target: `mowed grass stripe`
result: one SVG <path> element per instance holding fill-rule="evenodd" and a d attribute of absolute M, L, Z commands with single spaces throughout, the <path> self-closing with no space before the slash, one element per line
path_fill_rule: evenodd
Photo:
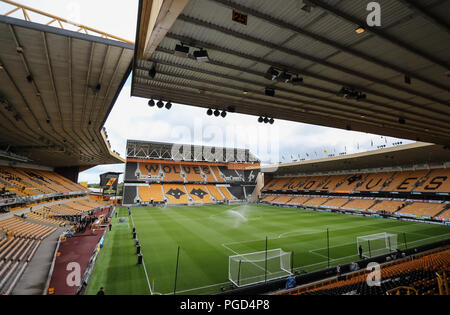
<path fill-rule="evenodd" d="M 206 282 L 210 283 L 216 280 L 212 275 L 215 271 L 208 267 L 211 262 L 204 259 L 205 252 L 213 254 L 216 250 L 214 247 L 206 242 L 203 236 L 195 234 L 194 231 L 200 229 L 193 220 L 189 224 L 178 222 L 179 216 L 176 215 L 176 208 L 170 209 L 166 209 L 162 210 L 168 219 L 161 225 L 166 241 L 159 239 L 159 235 L 152 235 L 150 239 L 158 238 L 159 244 L 146 242 L 146 238 L 142 238 L 141 242 L 144 248 L 151 246 L 155 246 L 154 254 L 159 256 L 164 257 L 164 253 L 159 250 L 169 250 L 167 257 L 173 256 L 171 260 L 167 261 L 164 265 L 169 266 L 168 272 L 165 272 L 166 277 L 162 279 L 159 275 L 164 274 L 164 270 L 159 270 L 158 264 L 153 263 L 150 272 L 155 280 L 158 284 L 157 290 L 164 292 L 169 292 L 173 290 L 176 261 L 177 245 L 181 246 L 178 282 L 177 286 L 180 290 L 192 288 L 192 285 L 199 286 Z M 137 227 L 142 235 L 140 224 L 136 222 Z M 211 255 L 212 259 L 218 255 Z M 195 274 L 195 279 L 190 275 Z M 167 237 L 170 239 L 168 242 Z"/>
<path fill-rule="evenodd" d="M 177 245 L 181 246 L 179 277 L 177 291 L 190 294 L 215 293 L 228 282 L 228 256 L 238 253 L 261 251 L 265 249 L 265 237 L 268 236 L 268 249 L 281 248 L 286 251 L 294 251 L 294 264 L 296 268 L 313 271 L 327 266 L 326 229 L 330 232 L 330 251 L 331 265 L 348 262 L 357 258 L 356 236 L 385 232 L 398 234 L 398 245 L 402 244 L 402 233 L 406 233 L 408 242 L 417 242 L 414 246 L 448 237 L 449 227 L 410 222 L 315 211 L 264 205 L 207 205 L 200 206 L 156 208 L 150 207 L 132 208 L 133 215 L 142 249 L 145 254 L 145 262 L 150 279 L 155 281 L 155 291 L 171 295 L 173 291 Z M 135 283 L 127 283 L 123 293 L 127 294 L 136 293 L 132 287 L 136 285 L 136 291 L 146 287 L 145 274 L 139 279 L 134 279 Z M 132 260 L 136 261 L 135 248 L 131 243 L 133 251 Z M 114 282 L 115 278 L 104 277 L 106 282 Z M 123 241 L 119 236 L 113 240 L 119 244 Z M 129 240 L 131 236 L 130 231 L 129 234 L 121 236 Z M 245 216 L 247 220 L 239 219 L 240 215 Z M 104 260 L 105 265 L 112 261 Z M 106 290 L 109 284 L 104 284 Z M 121 272 L 119 268 L 114 272 Z"/>
<path fill-rule="evenodd" d="M 132 238 L 130 222 L 124 223 L 119 223 L 119 218 L 112 218 L 112 231 L 107 232 L 104 243 L 96 263 L 95 268 L 89 283 L 86 294 L 96 294 L 100 287 L 105 287 L 105 294 L 149 294 L 148 287 L 146 283 L 145 276 L 142 266 L 137 265 L 136 249 Z M 125 209 L 119 209 L 118 217 L 129 217 Z M 121 225 L 126 225 L 125 229 Z"/>

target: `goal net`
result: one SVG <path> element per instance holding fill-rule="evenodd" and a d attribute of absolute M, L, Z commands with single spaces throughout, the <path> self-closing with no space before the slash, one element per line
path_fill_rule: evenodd
<path fill-rule="evenodd" d="M 385 254 L 392 252 L 397 250 L 397 234 L 392 234 L 383 232 L 383 233 L 374 234 L 363 236 L 357 237 L 357 248 L 358 254 L 361 245 L 362 251 L 362 256 L 367 258 Z"/>
<path fill-rule="evenodd" d="M 291 252 L 286 252 L 281 249 L 273 249 L 271 250 L 229 256 L 229 280 L 238 287 L 259 283 L 291 275 Z"/>

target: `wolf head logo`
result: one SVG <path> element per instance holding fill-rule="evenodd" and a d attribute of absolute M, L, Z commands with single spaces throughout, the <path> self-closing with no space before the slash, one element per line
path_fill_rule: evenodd
<path fill-rule="evenodd" d="M 200 198 L 200 199 L 204 199 L 203 198 L 207 193 L 204 191 L 200 189 L 194 189 L 189 193 L 192 195 L 194 195 Z"/>
<path fill-rule="evenodd" d="M 176 189 L 171 188 L 167 193 L 168 194 L 172 196 L 177 199 L 180 199 L 181 195 L 182 196 L 186 194 L 178 188 Z"/>

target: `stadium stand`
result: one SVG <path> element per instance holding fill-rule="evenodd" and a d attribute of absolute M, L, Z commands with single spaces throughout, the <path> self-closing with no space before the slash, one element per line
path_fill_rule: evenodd
<path fill-rule="evenodd" d="M 136 203 L 137 201 L 137 187 L 136 185 L 126 184 L 128 185 L 124 185 L 123 192 L 123 200 L 132 203 Z"/>
<path fill-rule="evenodd" d="M 161 165 L 157 164 L 138 163 L 139 171 L 139 178 L 144 178 L 148 180 L 159 180 L 163 178 L 164 177 L 164 173 L 162 172 Z"/>
<path fill-rule="evenodd" d="M 296 196 L 287 203 L 290 204 L 295 205 L 293 204 L 300 205 L 305 204 L 311 197 L 309 196 Z"/>
<path fill-rule="evenodd" d="M 13 289 L 29 264 L 41 242 L 41 240 L 35 239 L 15 238 L 5 239 L 0 239 L 0 256 L 1 260 L 0 265 L 0 291 L 10 293 Z"/>
<path fill-rule="evenodd" d="M 127 162 L 125 165 L 125 180 L 128 181 L 137 181 L 138 179 L 137 174 L 139 174 L 138 169 L 138 167 L 140 171 L 140 167 L 138 163 L 136 162 Z"/>
<path fill-rule="evenodd" d="M 229 169 L 228 167 L 220 166 L 218 168 L 223 177 L 227 182 L 230 181 L 244 181 L 243 174 L 239 174 L 236 169 Z"/>
<path fill-rule="evenodd" d="M 214 176 L 217 182 L 225 182 L 225 180 L 219 170 L 216 166 L 210 166 L 210 170 L 211 169 Z"/>
<path fill-rule="evenodd" d="M 41 242 L 56 231 L 59 226 L 67 222 L 63 219 L 51 217 L 49 212 L 43 206 L 42 208 L 23 213 L 19 215 L 10 216 L 5 218 L 0 217 L 0 292 L 11 293 L 19 281 L 32 259 Z M 93 204 L 86 200 L 84 204 Z"/>
<path fill-rule="evenodd" d="M 25 169 L 21 169 L 13 167 L 5 167 L 0 166 L 0 182 L 6 190 L 8 190 L 22 196 L 28 196 L 43 195 L 55 193 L 62 193 L 74 191 L 86 191 L 86 189 L 78 184 L 72 183 L 62 177 L 62 176 L 52 172 L 39 170 Z"/>
<path fill-rule="evenodd" d="M 383 188 L 385 183 L 391 180 L 394 174 L 393 172 L 379 172 L 381 173 L 376 173 L 370 174 L 366 177 L 364 181 L 359 184 L 355 189 L 357 191 L 381 191 Z"/>
<path fill-rule="evenodd" d="M 329 198 L 322 206 L 326 207 L 337 208 L 341 208 L 351 200 L 348 198 Z"/>
<path fill-rule="evenodd" d="M 278 197 L 275 195 L 268 195 L 264 197 L 261 201 L 262 202 L 270 202 L 276 199 Z"/>
<path fill-rule="evenodd" d="M 234 198 L 230 193 L 227 188 L 228 187 L 222 186 L 217 186 L 220 191 L 224 196 L 226 200 L 233 200 Z"/>
<path fill-rule="evenodd" d="M 418 192 L 422 192 L 426 193 L 430 192 L 435 193 L 448 193 L 450 190 L 450 167 L 445 169 L 437 169 L 433 170 L 426 180 L 413 191 Z"/>
<path fill-rule="evenodd" d="M 315 197 L 317 198 L 313 198 L 305 202 L 305 205 L 317 206 L 321 205 L 327 201 L 328 201 L 328 198 L 324 197 Z"/>
<path fill-rule="evenodd" d="M 395 173 L 392 180 L 389 184 L 384 187 L 383 191 L 398 191 L 411 192 L 426 179 L 426 176 L 431 172 L 428 170 L 423 170 L 419 171 L 411 171 L 399 172 Z"/>
<path fill-rule="evenodd" d="M 444 219 L 448 219 L 446 220 L 450 219 L 450 208 L 447 204 L 447 210 L 443 211 L 439 216 Z"/>
<path fill-rule="evenodd" d="M 148 185 L 144 185 L 146 186 L 138 186 L 139 197 L 140 199 L 141 200 L 145 202 L 149 202 L 151 198 L 150 186 Z"/>
<path fill-rule="evenodd" d="M 43 239 L 55 231 L 57 229 L 43 225 L 32 223 L 18 217 L 11 217 L 0 221 L 0 231 L 10 236 L 13 236 L 17 238 L 28 238 L 41 240 Z"/>
<path fill-rule="evenodd" d="M 225 187 L 234 198 L 232 199 L 241 200 L 245 200 L 246 198 L 244 187 L 240 185 L 230 185 L 229 187 Z"/>
<path fill-rule="evenodd" d="M 200 182 L 205 181 L 205 178 L 201 175 L 203 174 L 202 170 L 200 166 L 195 166 L 185 165 L 181 167 L 185 175 L 185 178 L 187 182 Z"/>
<path fill-rule="evenodd" d="M 219 181 L 217 180 L 215 175 L 210 166 L 203 166 L 202 169 L 202 171 L 205 176 L 205 181 L 208 182 L 215 182 Z"/>
<path fill-rule="evenodd" d="M 293 197 L 288 195 L 281 195 L 283 196 L 279 196 L 274 199 L 271 200 L 272 203 L 277 204 L 284 204 L 289 202 Z"/>
<path fill-rule="evenodd" d="M 361 210 L 367 210 L 372 207 L 376 200 L 372 199 L 354 199 L 347 203 L 346 203 L 344 207 L 342 207 L 348 209 Z"/>
<path fill-rule="evenodd" d="M 182 176 L 183 173 L 180 165 L 174 165 L 176 164 L 170 165 L 166 165 L 162 164 L 161 167 L 162 172 L 163 170 L 164 176 L 164 181 L 183 181 L 184 179 Z"/>
<path fill-rule="evenodd" d="M 225 198 L 216 186 L 211 184 L 207 184 L 206 187 L 212 197 L 217 201 L 224 201 Z"/>
<path fill-rule="evenodd" d="M 186 184 L 185 186 L 189 195 L 193 200 L 194 203 L 213 203 L 214 201 L 211 197 L 208 191 L 208 189 L 206 189 L 205 185 L 193 184 Z"/>
<path fill-rule="evenodd" d="M 218 157 L 207 155 L 206 147 L 198 146 L 193 146 L 192 152 L 203 152 L 203 156 L 185 156 L 180 160 L 179 156 L 173 156 L 174 152 L 172 150 L 173 144 L 165 143 L 128 140 L 127 149 L 128 154 L 125 169 L 125 181 L 123 199 L 124 205 L 166 203 L 170 205 L 178 205 L 204 203 L 225 203 L 230 201 L 237 202 L 247 200 L 252 196 L 256 185 L 258 170 L 246 170 L 246 167 L 259 165 L 259 160 L 253 157 L 249 151 L 235 149 L 235 159 L 239 158 L 237 154 L 243 152 L 242 156 L 254 159 L 250 161 L 235 161 L 230 154 L 227 162 L 210 161 Z M 162 185 L 164 190 L 154 189 L 156 185 Z M 215 148 L 214 152 L 220 152 L 224 148 Z M 150 184 L 150 189 L 145 184 Z"/>
<path fill-rule="evenodd" d="M 433 170 L 425 170 L 394 172 L 386 172 L 362 174 L 337 175 L 323 176 L 296 177 L 274 178 L 269 181 L 265 186 L 263 190 L 270 191 L 311 191 L 316 190 L 337 193 L 350 193 L 354 191 L 361 191 L 388 192 L 392 191 L 399 192 L 411 192 L 415 191 L 422 192 L 450 192 L 450 176 L 449 169 L 437 169 Z"/>
<path fill-rule="evenodd" d="M 367 283 L 367 277 L 368 271 L 364 270 L 348 274 L 338 278 L 337 277 L 309 285 L 302 286 L 297 288 L 279 293 L 281 295 L 387 295 L 413 294 L 416 295 L 440 295 L 449 294 L 448 287 L 448 280 L 450 264 L 450 248 L 443 248 L 428 253 L 420 254 L 381 265 L 381 277 L 380 286 L 369 286 Z M 401 292 L 404 287 L 413 288 L 408 290 Z M 442 282 L 444 278 L 446 283 Z"/>
<path fill-rule="evenodd" d="M 408 205 L 407 205 L 399 211 L 400 213 L 405 214 L 411 214 L 425 216 L 434 217 L 438 215 L 442 212 L 443 212 L 447 205 L 447 204 L 442 203 L 422 202 L 414 202 Z"/>
<path fill-rule="evenodd" d="M 167 199 L 169 204 L 188 204 L 188 195 L 185 186 L 182 184 L 163 184 L 164 195 L 165 195 Z"/>
<path fill-rule="evenodd" d="M 269 180 L 263 188 L 261 201 L 279 205 L 298 206 L 317 208 L 359 211 L 410 217 L 427 218 L 435 220 L 447 220 L 449 203 L 445 196 L 450 194 L 450 188 L 449 169 L 436 168 L 429 169 L 402 171 L 354 173 L 333 175 L 286 177 L 275 177 Z M 275 191 L 280 197 L 274 199 L 270 197 Z M 290 198 L 280 196 L 288 193 Z M 316 195 L 309 195 L 312 191 Z"/>
<path fill-rule="evenodd" d="M 387 213 L 427 220 L 448 218 L 450 187 L 448 161 L 448 85 L 428 70 L 437 68 L 448 77 L 448 61 L 432 43 L 446 44 L 448 24 L 429 10 L 446 13 L 448 2 L 442 1 L 425 5 L 424 10 L 406 1 L 383 13 L 390 22 L 389 34 L 381 30 L 363 38 L 366 47 L 354 48 L 362 36 L 354 34 L 355 21 L 365 19 L 367 12 L 346 3 L 334 6 L 320 1 L 304 1 L 299 12 L 313 18 L 300 19 L 293 12 L 301 7 L 294 1 L 278 6 L 269 1 L 241 3 L 229 1 L 205 1 L 206 9 L 200 10 L 199 1 L 140 1 L 136 44 L 93 30 L 100 38 L 90 35 L 87 27 L 75 25 L 78 32 L 54 29 L 49 25 L 57 21 L 62 29 L 62 19 L 55 18 L 45 25 L 33 24 L 24 6 L 9 10 L 1 20 L 0 69 L 5 80 L 0 86 L 2 132 L 0 139 L 7 151 L 3 151 L 7 165 L 32 162 L 48 170 L 0 166 L 0 212 L 20 211 L 20 216 L 13 213 L 2 214 L 0 220 L 0 290 L 9 294 L 41 243 L 51 236 L 58 225 L 77 219 L 106 205 L 87 199 L 87 189 L 75 183 L 79 171 L 101 164 L 124 163 L 123 159 L 112 153 L 103 126 L 128 76 L 133 73 L 131 95 L 204 107 L 219 103 L 223 114 L 229 111 L 289 120 L 439 144 L 424 153 L 420 162 L 414 154 L 401 158 L 409 167 L 392 167 L 398 156 L 391 149 L 355 160 L 306 162 L 293 172 L 279 172 L 263 187 L 262 202 L 319 209 L 347 209 L 369 213 Z M 128 205 L 158 202 L 173 204 L 245 201 L 253 194 L 259 162 L 249 151 L 233 148 L 231 158 L 219 159 L 214 155 L 224 149 L 188 146 L 194 153 L 169 152 L 174 144 L 128 141 L 123 202 Z M 435 294 L 436 272 L 446 278 L 450 260 L 448 249 L 407 261 L 384 266 L 384 282 L 390 284 L 380 289 L 367 288 L 360 273 L 338 284 L 328 281 L 304 293 L 309 294 L 363 294 L 400 292 L 400 287 L 409 286 L 408 292 Z M 242 92 L 241 83 L 263 90 L 263 75 L 269 65 L 278 78 L 277 96 L 255 103 L 255 98 L 235 97 Z M 175 42 L 186 41 L 215 51 L 210 62 L 193 62 L 172 51 Z M 277 40 L 294 47 L 292 32 L 314 40 L 316 45 L 302 45 L 305 49 L 273 46 Z M 303 81 L 303 71 L 310 95 L 295 92 L 290 85 Z M 101 232 L 81 243 L 92 242 L 84 251 L 90 255 L 102 236 Z M 409 88 L 395 81 L 399 76 L 409 85 L 412 75 L 421 88 Z M 250 41 L 274 52 L 270 58 L 259 49 L 248 49 Z M 225 19 L 231 10 L 242 8 L 239 19 Z M 251 24 L 237 32 L 233 31 L 236 21 L 247 25 L 247 13 Z M 301 20 L 307 24 L 308 32 L 292 25 Z M 23 13 L 25 21 L 6 16 L 14 12 Z M 330 25 L 340 35 L 332 37 L 325 31 Z M 240 38 L 230 49 L 228 37 Z M 419 18 L 423 32 L 414 32 Z M 374 57 L 371 50 L 378 45 L 380 54 Z M 286 30 L 290 37 L 285 40 L 278 38 Z M 254 70 L 246 72 L 246 64 L 254 64 Z M 362 85 L 364 92 L 350 86 Z M 318 65 L 311 72 L 309 62 Z M 434 162 L 440 163 L 439 168 L 429 166 Z M 158 76 L 152 75 L 157 63 Z M 377 170 L 366 170 L 378 163 Z M 422 66 L 424 59 L 432 68 Z M 335 57 L 325 60 L 321 54 Z M 73 183 L 60 174 L 68 174 Z M 69 66 L 60 66 L 69 59 Z M 418 37 L 430 39 L 422 42 Z M 61 270 L 67 267 L 61 262 Z"/>
<path fill-rule="evenodd" d="M 379 202 L 374 204 L 371 209 L 377 211 L 386 211 L 392 213 L 398 211 L 406 205 L 405 201 L 398 201 L 386 200 L 382 200 Z"/>
<path fill-rule="evenodd" d="M 161 184 L 152 184 L 150 185 L 151 193 L 151 199 L 152 199 L 157 202 L 159 202 L 163 200 L 164 194 L 163 189 Z"/>

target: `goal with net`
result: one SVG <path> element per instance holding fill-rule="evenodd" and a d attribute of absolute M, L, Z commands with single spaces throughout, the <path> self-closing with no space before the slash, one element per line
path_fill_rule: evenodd
<path fill-rule="evenodd" d="M 384 232 L 385 233 L 380 233 L 362 236 L 357 237 L 357 248 L 358 252 L 361 245 L 362 251 L 362 256 L 367 258 L 381 255 L 389 253 L 397 250 L 397 234 L 392 234 Z"/>
<path fill-rule="evenodd" d="M 281 249 L 274 249 L 270 250 L 229 256 L 229 280 L 238 287 L 259 283 L 291 275 L 291 252 L 286 252 Z"/>

